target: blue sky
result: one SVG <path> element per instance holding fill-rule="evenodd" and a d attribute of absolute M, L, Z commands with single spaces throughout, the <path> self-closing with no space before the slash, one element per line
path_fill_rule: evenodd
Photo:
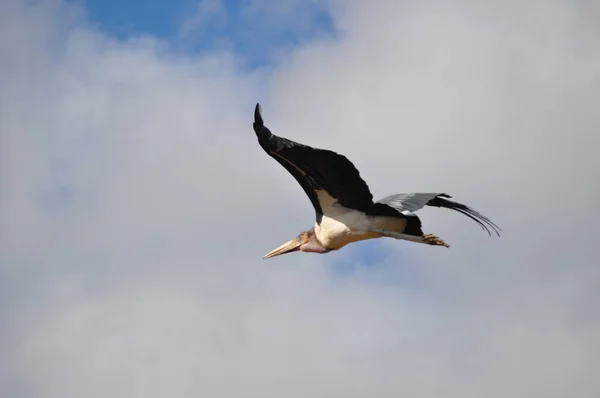
<path fill-rule="evenodd" d="M 85 0 L 88 17 L 104 31 L 121 39 L 133 36 L 150 34 L 170 41 L 175 48 L 198 52 L 216 49 L 225 49 L 234 51 L 239 58 L 245 61 L 248 68 L 267 67 L 274 61 L 273 54 L 279 51 L 285 51 L 317 37 L 334 37 L 334 26 L 325 6 L 313 2 L 299 3 L 289 7 L 282 2 L 252 2 L 240 0 L 205 0 L 200 2 L 191 0 L 152 1 L 134 0 Z"/>

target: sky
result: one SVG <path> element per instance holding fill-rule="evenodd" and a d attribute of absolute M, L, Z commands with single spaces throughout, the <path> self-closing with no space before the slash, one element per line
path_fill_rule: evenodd
<path fill-rule="evenodd" d="M 3 0 L 0 4 L 0 355 L 0 396 L 15 397 L 345 397 L 585 397 L 599 396 L 600 338 L 600 268 L 595 221 L 600 219 L 597 94 L 600 88 L 600 9 L 594 2 L 550 1 L 315 1 L 285 0 L 137 2 L 127 1 Z M 295 253 L 263 261 L 262 255 L 313 225 L 313 208 L 294 179 L 259 147 L 251 125 L 255 102 L 262 103 L 265 122 L 277 135 L 344 154 L 357 166 L 376 198 L 403 192 L 446 192 L 491 218 L 505 233 L 491 238 L 462 215 L 433 207 L 419 211 L 425 233 L 435 233 L 451 245 L 450 250 L 389 239 L 359 243 L 326 255 Z"/>
<path fill-rule="evenodd" d="M 235 54 L 238 65 L 248 69 L 273 66 L 282 60 L 286 52 L 302 44 L 318 38 L 331 37 L 335 35 L 335 30 L 325 2 L 320 0 L 301 1 L 270 1 L 212 0 L 196 1 L 190 0 L 154 1 L 130 0 L 123 2 L 115 0 L 89 0 L 83 3 L 90 21 L 112 36 L 124 40 L 132 36 L 149 35 L 167 40 L 172 49 L 195 54 L 208 51 L 225 50 Z"/>

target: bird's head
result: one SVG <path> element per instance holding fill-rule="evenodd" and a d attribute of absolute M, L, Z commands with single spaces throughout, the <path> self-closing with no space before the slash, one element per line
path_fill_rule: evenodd
<path fill-rule="evenodd" d="M 318 253 L 325 253 L 331 250 L 324 247 L 318 240 L 314 232 L 314 228 L 303 232 L 296 237 L 273 250 L 265 255 L 263 258 L 269 258 L 284 254 L 298 251 Z"/>

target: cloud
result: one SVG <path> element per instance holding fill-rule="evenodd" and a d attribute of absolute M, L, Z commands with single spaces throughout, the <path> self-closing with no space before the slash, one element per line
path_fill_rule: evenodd
<path fill-rule="evenodd" d="M 206 52 L 213 50 L 224 50 L 235 53 L 237 63 L 250 70 L 258 68 L 270 67 L 285 60 L 293 50 L 304 43 L 308 43 L 328 37 L 336 36 L 328 10 L 328 3 L 322 0 L 302 1 L 296 0 L 266 1 L 260 0 L 242 1 L 202 0 L 197 2 L 194 10 L 183 15 L 177 46 L 186 49 L 199 49 Z"/>
<path fill-rule="evenodd" d="M 193 32 L 196 36 L 201 33 L 205 33 L 212 26 L 223 27 L 227 22 L 227 11 L 222 0 L 202 0 L 197 2 L 195 11 L 183 21 L 180 31 L 180 35 L 185 37 L 191 35 Z"/>
<path fill-rule="evenodd" d="M 126 396 L 378 396 L 534 397 L 597 396 L 600 386 L 593 371 L 598 368 L 600 317 L 595 309 L 600 272 L 594 246 L 599 189 L 596 183 L 598 131 L 594 94 L 600 84 L 597 13 L 592 4 L 564 2 L 488 2 L 471 8 L 460 2 L 333 2 L 330 11 L 338 32 L 335 38 L 318 39 L 294 49 L 272 72 L 240 70 L 236 53 L 215 51 L 196 56 L 172 51 L 171 44 L 149 36 L 121 42 L 90 26 L 79 9 L 57 1 L 28 4 L 11 0 L 0 5 L 0 186 L 0 393 L 13 397 Z M 501 239 L 490 239 L 469 220 L 434 208 L 422 211 L 423 228 L 444 238 L 453 246 L 445 251 L 394 240 L 376 243 L 389 251 L 380 264 L 339 276 L 331 272 L 340 262 L 361 263 L 344 251 L 325 255 L 290 255 L 274 261 L 261 261 L 262 254 L 311 225 L 313 212 L 297 183 L 258 147 L 251 126 L 254 102 L 262 102 L 267 125 L 282 136 L 344 153 L 356 164 L 378 198 L 401 191 L 445 191 L 492 218 L 506 231 Z M 407 268 L 419 269 L 418 286 L 406 286 Z"/>

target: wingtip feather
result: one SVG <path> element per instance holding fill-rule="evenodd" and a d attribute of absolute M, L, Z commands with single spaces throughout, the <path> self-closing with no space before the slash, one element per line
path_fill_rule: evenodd
<path fill-rule="evenodd" d="M 255 121 L 258 122 L 262 122 L 262 108 L 260 104 L 261 103 L 257 103 L 255 107 L 255 113 L 254 111 Z"/>

